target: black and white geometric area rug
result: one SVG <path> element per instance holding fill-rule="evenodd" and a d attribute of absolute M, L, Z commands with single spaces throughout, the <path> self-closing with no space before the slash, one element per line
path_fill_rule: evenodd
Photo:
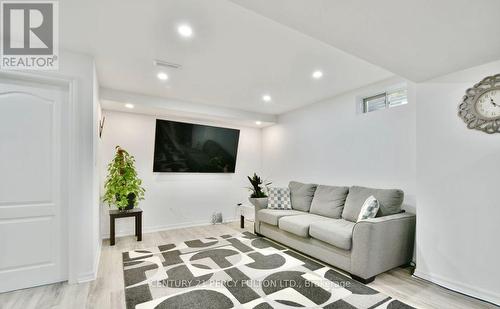
<path fill-rule="evenodd" d="M 123 262 L 126 304 L 128 309 L 176 308 L 201 309 L 249 308 L 261 309 L 274 308 L 336 308 L 347 309 L 354 308 L 401 309 L 414 308 L 376 291 L 330 268 L 264 238 L 246 232 L 238 235 L 226 235 L 186 241 L 179 244 L 168 244 L 145 250 L 136 250 L 123 253 Z"/>

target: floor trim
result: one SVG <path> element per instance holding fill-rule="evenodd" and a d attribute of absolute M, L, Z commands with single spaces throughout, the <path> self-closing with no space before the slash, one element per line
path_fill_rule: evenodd
<path fill-rule="evenodd" d="M 500 306 L 500 295 L 496 295 L 488 291 L 483 290 L 475 288 L 469 285 L 467 285 L 450 280 L 437 275 L 431 275 L 421 272 L 416 269 L 414 272 L 413 277 L 432 283 L 444 288 L 463 295 L 497 306 Z"/>

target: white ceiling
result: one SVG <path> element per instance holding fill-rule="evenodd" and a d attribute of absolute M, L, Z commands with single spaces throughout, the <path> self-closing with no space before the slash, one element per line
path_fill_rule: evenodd
<path fill-rule="evenodd" d="M 500 59 L 500 0 L 494 0 L 348 0 L 230 0 L 236 3 L 329 44 L 384 68 L 401 76 L 414 81 L 421 81 L 495 60 Z"/>
<path fill-rule="evenodd" d="M 420 81 L 500 58 L 500 25 L 498 17 L 500 10 L 500 0 L 349 0 L 140 0 L 60 0 L 60 28 L 62 48 L 92 54 L 95 58 L 101 87 L 175 100 L 226 107 L 267 114 L 279 114 L 372 83 L 391 77 L 394 73 L 414 81 Z M 170 77 L 166 83 L 156 79 L 157 68 L 152 65 L 155 58 L 181 64 L 183 69 L 166 71 Z M 180 38 L 175 27 L 182 22 L 190 23 L 194 29 L 194 37 L 190 39 Z M 310 74 L 318 68 L 324 72 L 323 80 L 313 80 Z M 261 96 L 267 92 L 274 98 L 272 103 L 262 103 Z"/>
<path fill-rule="evenodd" d="M 274 21 L 226 0 L 133 0 L 60 0 L 60 18 L 61 48 L 95 55 L 100 85 L 107 88 L 183 101 L 221 106 L 268 114 L 278 114 L 390 77 L 392 73 Z M 182 64 L 183 69 L 167 71 L 170 77 L 167 82 L 160 82 L 156 77 L 157 70 L 153 65 L 154 58 Z M 190 39 L 180 38 L 176 31 L 176 24 L 187 21 L 194 29 L 194 37 Z M 322 80 L 312 80 L 311 75 L 314 69 L 320 69 L 325 73 Z M 273 98 L 273 103 L 262 103 L 261 95 L 268 92 Z"/>

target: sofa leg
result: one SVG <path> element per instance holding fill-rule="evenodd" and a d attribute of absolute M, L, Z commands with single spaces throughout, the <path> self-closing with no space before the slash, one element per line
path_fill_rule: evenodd
<path fill-rule="evenodd" d="M 375 277 L 375 276 L 365 279 L 351 274 L 352 279 L 353 279 L 364 284 L 368 284 L 374 281 Z"/>
<path fill-rule="evenodd" d="M 256 231 L 255 223 L 256 224 L 255 222 L 254 224 L 254 234 L 260 237 L 263 237 L 263 235 L 262 235 Z"/>

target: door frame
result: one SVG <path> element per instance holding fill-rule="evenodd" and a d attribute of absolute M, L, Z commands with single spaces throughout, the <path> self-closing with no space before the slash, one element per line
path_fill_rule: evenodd
<path fill-rule="evenodd" d="M 67 152 L 69 156 L 66 166 L 62 169 L 67 171 L 63 174 L 68 181 L 68 192 L 66 192 L 63 201 L 67 202 L 67 206 L 61 210 L 61 219 L 65 226 L 68 234 L 66 238 L 67 242 L 66 246 L 67 250 L 66 256 L 67 260 L 67 272 L 68 276 L 67 280 L 69 284 L 78 283 L 78 253 L 75 243 L 77 243 L 76 238 L 77 232 L 76 227 L 78 223 L 75 217 L 69 214 L 74 213 L 78 206 L 77 198 L 78 194 L 77 182 L 78 168 L 77 161 L 78 129 L 77 125 L 78 121 L 76 104 L 78 91 L 78 82 L 76 78 L 64 75 L 54 72 L 28 72 L 30 73 L 15 71 L 0 71 L 0 78 L 8 79 L 21 82 L 32 82 L 40 84 L 62 86 L 68 90 L 67 105 L 68 103 L 68 115 L 61 115 L 68 117 L 68 129 Z"/>

